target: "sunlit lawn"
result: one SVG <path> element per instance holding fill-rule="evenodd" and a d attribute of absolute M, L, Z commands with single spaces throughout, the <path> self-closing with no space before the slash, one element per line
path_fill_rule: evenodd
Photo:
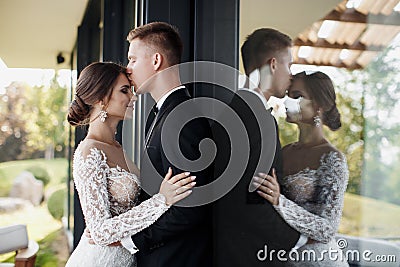
<path fill-rule="evenodd" d="M 50 181 L 47 187 L 59 184 L 63 182 L 67 176 L 67 171 L 68 164 L 67 159 L 63 158 L 58 158 L 50 160 L 42 159 L 26 160 L 12 161 L 0 163 L 0 196 L 7 196 L 12 183 L 15 177 L 19 175 L 23 171 L 28 168 L 33 166 L 37 166 L 42 167 L 48 171 L 50 177 Z"/>
<path fill-rule="evenodd" d="M 29 207 L 9 213 L 0 213 L 0 227 L 15 224 L 26 224 L 28 232 L 29 238 L 39 242 L 41 247 L 38 255 L 37 262 L 49 259 L 49 262 L 54 262 L 55 255 L 53 255 L 50 248 L 47 248 L 49 242 L 54 239 L 54 235 L 60 235 L 58 229 L 62 228 L 62 224 L 53 218 L 48 211 L 47 205 L 46 201 L 39 206 L 35 207 Z M 34 166 L 38 166 L 42 167 L 48 171 L 50 177 L 50 181 L 46 188 L 46 189 L 58 187 L 63 184 L 67 174 L 67 159 L 61 159 L 48 160 L 42 159 L 36 159 L 34 160 L 23 160 L 0 163 L 0 196 L 8 196 L 9 191 L 14 178 L 27 168 Z M 0 255 L 0 263 L 14 254 L 15 253 L 10 253 L 6 254 Z M 54 264 L 48 266 L 55 266 Z M 45 266 L 41 264 L 40 266 Z"/>
<path fill-rule="evenodd" d="M 344 234 L 357 236 L 370 237 L 398 237 L 400 240 L 400 206 L 385 202 L 357 195 L 346 193 L 345 198 L 345 203 L 340 228 L 340 232 Z"/>
<path fill-rule="evenodd" d="M 0 227 L 15 224 L 26 224 L 28 232 L 29 238 L 39 242 L 49 234 L 62 227 L 62 223 L 54 219 L 48 212 L 46 203 L 40 206 L 36 207 L 29 207 L 10 213 L 6 213 L 0 214 Z M 10 253 L 8 254 L 0 255 L 0 262 L 14 254 Z"/>

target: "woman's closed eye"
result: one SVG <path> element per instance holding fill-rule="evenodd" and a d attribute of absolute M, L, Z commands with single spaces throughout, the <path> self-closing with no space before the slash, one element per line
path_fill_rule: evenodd
<path fill-rule="evenodd" d="M 288 94 L 288 98 L 289 97 L 293 99 L 297 99 L 304 96 L 301 94 Z"/>
<path fill-rule="evenodd" d="M 294 99 L 297 99 L 301 97 L 304 97 L 302 93 L 296 90 L 297 91 L 293 91 L 288 94 L 288 96 Z"/>
<path fill-rule="evenodd" d="M 301 94 L 299 94 L 292 97 L 295 99 L 299 99 L 297 98 L 303 97 Z"/>
<path fill-rule="evenodd" d="M 123 86 L 120 91 L 124 94 L 128 94 L 128 93 L 132 92 L 132 90 L 130 86 Z"/>

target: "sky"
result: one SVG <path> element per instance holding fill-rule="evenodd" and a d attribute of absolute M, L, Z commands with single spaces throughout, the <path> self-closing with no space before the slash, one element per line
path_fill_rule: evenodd
<path fill-rule="evenodd" d="M 52 69 L 40 69 L 18 68 L 10 68 L 2 67 L 0 61 L 0 95 L 5 93 L 5 88 L 10 85 L 13 81 L 17 81 L 26 83 L 31 86 L 49 86 L 50 82 L 54 76 L 56 70 Z M 68 69 L 62 69 L 58 70 L 59 76 L 58 81 L 62 87 L 66 87 L 69 88 L 71 83 L 70 77 L 71 71 Z M 76 82 L 76 71 L 73 71 L 74 84 Z"/>

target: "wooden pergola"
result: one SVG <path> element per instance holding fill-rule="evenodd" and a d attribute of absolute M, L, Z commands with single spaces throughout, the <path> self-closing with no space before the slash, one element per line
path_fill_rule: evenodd
<path fill-rule="evenodd" d="M 367 64 L 377 56 L 377 54 L 386 48 L 400 32 L 400 0 L 346 0 L 335 6 L 337 7 L 320 20 L 314 23 L 307 29 L 298 35 L 294 42 L 294 63 L 301 64 L 331 66 L 346 68 L 352 70 L 365 68 Z"/>

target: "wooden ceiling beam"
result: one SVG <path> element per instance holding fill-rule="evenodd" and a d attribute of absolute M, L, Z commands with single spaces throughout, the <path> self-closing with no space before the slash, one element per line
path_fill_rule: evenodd
<path fill-rule="evenodd" d="M 320 63 L 310 62 L 303 58 L 299 58 L 293 61 L 294 64 L 314 65 L 317 66 L 331 66 L 341 68 L 345 68 L 349 70 L 363 69 L 364 68 L 360 65 L 356 63 L 349 65 L 346 64 L 340 61 L 336 63 L 332 64 L 333 63 Z"/>
<path fill-rule="evenodd" d="M 400 12 L 394 12 L 387 16 L 382 14 L 376 15 L 366 15 L 360 12 L 353 8 L 351 9 L 347 9 L 343 12 L 336 10 L 331 11 L 327 16 L 325 16 L 323 20 L 330 20 L 343 22 L 358 23 L 372 24 L 383 25 L 389 25 L 400 26 Z"/>
<path fill-rule="evenodd" d="M 303 41 L 298 38 L 296 38 L 293 43 L 296 46 L 308 46 L 322 48 L 340 49 L 344 49 L 362 51 L 381 51 L 386 47 L 382 46 L 367 46 L 359 42 L 359 41 L 355 43 L 350 45 L 346 44 L 330 43 L 324 39 L 320 38 L 315 42 L 309 41 L 311 40 Z"/>

